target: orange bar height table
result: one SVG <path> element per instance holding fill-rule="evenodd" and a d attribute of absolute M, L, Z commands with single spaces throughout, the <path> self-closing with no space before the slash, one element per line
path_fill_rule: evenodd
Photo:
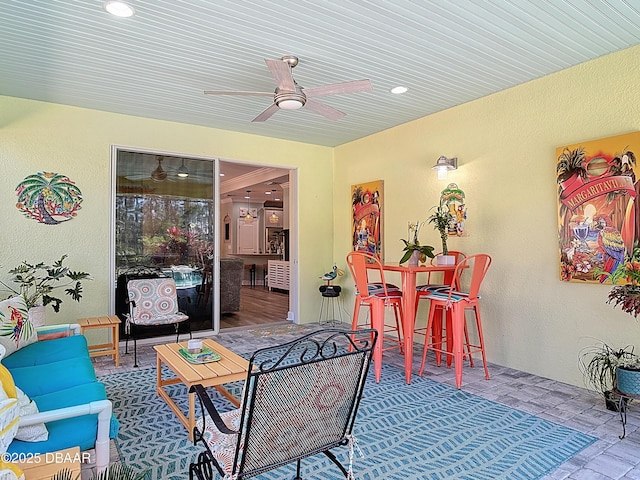
<path fill-rule="evenodd" d="M 405 365 L 406 383 L 410 384 L 411 380 L 413 359 L 413 339 L 415 323 L 416 277 L 418 273 L 425 272 L 444 272 L 444 283 L 451 282 L 456 265 L 426 265 L 414 267 L 407 266 L 396 263 L 383 264 L 384 272 L 399 272 L 401 275 L 401 282 L 403 309 L 403 323 L 404 345 Z M 457 340 L 454 335 L 453 341 L 454 345 Z"/>
<path fill-rule="evenodd" d="M 80 326 L 80 332 L 84 335 L 86 330 L 95 329 L 106 328 L 111 330 L 110 337 L 110 343 L 89 346 L 90 357 L 106 355 L 111 355 L 115 362 L 116 367 L 120 366 L 119 345 L 119 327 L 121 322 L 117 315 L 112 315 L 108 316 L 103 316 L 86 318 L 76 321 Z"/>

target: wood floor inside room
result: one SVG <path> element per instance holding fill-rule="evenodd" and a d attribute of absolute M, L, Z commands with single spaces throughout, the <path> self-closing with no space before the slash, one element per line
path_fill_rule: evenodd
<path fill-rule="evenodd" d="M 286 321 L 289 307 L 289 293 L 274 290 L 270 291 L 260 286 L 253 287 L 243 286 L 241 293 L 241 307 L 239 312 L 230 313 L 221 315 L 220 322 L 220 328 L 256 326 L 282 322 Z"/>
<path fill-rule="evenodd" d="M 222 314 L 220 318 L 220 329 L 230 328 L 262 326 L 287 322 L 289 306 L 289 293 L 275 290 L 270 291 L 262 287 L 243 286 L 240 295 L 240 311 L 231 313 Z M 207 305 L 197 305 L 193 308 L 194 302 L 189 303 L 186 310 L 181 310 L 189 316 L 189 327 L 192 332 L 212 330 L 211 299 Z M 136 328 L 136 338 L 140 339 L 144 338 L 175 335 L 175 326 L 171 325 L 156 325 Z M 180 327 L 181 334 L 187 333 L 186 323 Z M 126 334 L 121 330 L 121 338 L 126 338 Z"/>

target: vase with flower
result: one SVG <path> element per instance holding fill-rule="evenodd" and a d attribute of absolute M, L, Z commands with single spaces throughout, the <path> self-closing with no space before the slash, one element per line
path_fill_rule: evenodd
<path fill-rule="evenodd" d="M 418 266 L 420 262 L 425 262 L 427 257 L 431 258 L 435 257 L 433 253 L 434 247 L 427 245 L 421 245 L 418 238 L 420 229 L 427 221 L 418 221 L 415 223 L 408 222 L 408 235 L 407 240 L 401 239 L 405 246 L 403 249 L 404 254 L 399 263 L 401 264 L 407 262 L 409 266 Z"/>

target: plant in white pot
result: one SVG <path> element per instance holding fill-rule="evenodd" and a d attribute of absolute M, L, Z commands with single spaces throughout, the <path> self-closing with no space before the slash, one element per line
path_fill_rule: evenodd
<path fill-rule="evenodd" d="M 11 275 L 11 285 L 0 280 L 0 283 L 9 294 L 7 298 L 22 296 L 29 311 L 30 318 L 35 325 L 42 323 L 44 319 L 33 322 L 32 313 L 37 317 L 39 306 L 43 310 L 46 305 L 51 305 L 55 312 L 59 312 L 63 299 L 53 295 L 54 290 L 64 289 L 64 293 L 79 302 L 82 297 L 82 280 L 93 280 L 88 273 L 71 270 L 63 264 L 68 255 L 64 255 L 50 266 L 43 263 L 31 264 L 25 261 L 7 272 Z"/>
<path fill-rule="evenodd" d="M 402 239 L 400 240 L 406 245 L 403 249 L 404 254 L 399 263 L 401 264 L 409 261 L 409 266 L 418 266 L 419 262 L 425 262 L 427 257 L 431 258 L 435 257 L 433 253 L 434 247 L 427 245 L 421 245 L 418 239 L 420 229 L 427 221 L 419 222 L 419 221 L 414 224 L 410 223 L 408 225 L 408 240 Z"/>
<path fill-rule="evenodd" d="M 434 212 L 428 217 L 427 221 L 433 224 L 435 229 L 439 232 L 442 244 L 442 254 L 436 257 L 436 261 L 438 265 L 451 265 L 455 264 L 455 256 L 448 254 L 447 240 L 448 240 L 450 225 L 456 219 L 449 210 L 446 205 L 441 204 L 430 209 Z"/>

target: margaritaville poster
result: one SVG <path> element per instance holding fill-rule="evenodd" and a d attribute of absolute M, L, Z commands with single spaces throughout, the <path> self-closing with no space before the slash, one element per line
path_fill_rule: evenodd
<path fill-rule="evenodd" d="M 562 280 L 598 283 L 610 283 L 607 274 L 613 272 L 618 265 L 622 263 L 632 251 L 634 243 L 640 239 L 640 179 L 636 172 L 636 156 L 640 149 L 640 131 L 608 138 L 559 147 L 556 151 L 558 192 L 558 233 L 560 252 L 560 274 Z"/>

